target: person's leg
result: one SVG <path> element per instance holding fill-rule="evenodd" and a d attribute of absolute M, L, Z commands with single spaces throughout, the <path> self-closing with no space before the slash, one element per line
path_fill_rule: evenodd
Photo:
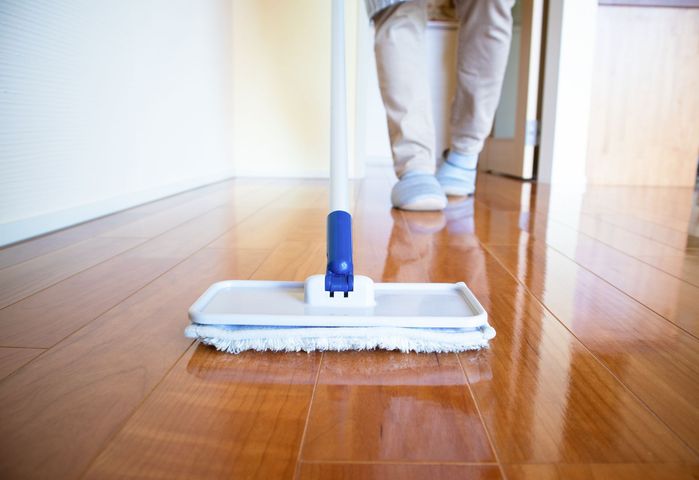
<path fill-rule="evenodd" d="M 512 7 L 515 0 L 456 0 L 456 8 L 459 21 L 457 60 L 457 89 L 451 112 L 451 146 L 448 156 L 438 170 L 437 177 L 446 193 L 452 195 L 465 195 L 474 193 L 478 157 L 486 138 L 491 131 L 495 113 L 499 100 L 509 51 L 512 27 Z"/>
<path fill-rule="evenodd" d="M 375 52 L 379 85 L 386 113 L 395 172 L 400 180 L 392 190 L 392 204 L 399 208 L 414 210 L 429 210 L 445 208 L 446 198 L 434 176 L 435 165 L 434 150 L 435 137 L 425 57 L 425 33 L 427 22 L 426 0 L 414 0 L 394 5 L 379 12 L 373 17 L 375 28 Z"/>

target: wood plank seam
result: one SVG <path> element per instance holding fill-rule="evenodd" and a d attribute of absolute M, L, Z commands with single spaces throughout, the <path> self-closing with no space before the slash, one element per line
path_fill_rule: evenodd
<path fill-rule="evenodd" d="M 176 208 L 187 202 L 197 198 L 194 194 L 197 193 L 199 197 L 210 194 L 224 187 L 220 184 L 230 180 L 223 181 L 168 196 L 85 221 L 4 246 L 0 250 L 0 254 L 14 250 L 33 246 L 54 238 L 64 238 L 69 242 L 60 247 L 39 249 L 40 253 L 30 256 L 19 254 L 20 260 L 0 261 L 0 270 L 4 269 L 47 254 L 52 253 L 88 239 L 100 236 L 105 232 L 120 228 L 137 220 L 131 217 L 135 215 L 157 215 Z M 92 226 L 111 221 L 117 224 L 103 226 L 104 230 L 98 230 L 91 233 L 81 234 L 80 230 L 87 229 Z"/>
<path fill-rule="evenodd" d="M 33 295 L 41 292 L 65 280 L 67 280 L 87 270 L 102 264 L 120 255 L 131 251 L 181 226 L 226 204 L 228 202 L 224 202 L 209 209 L 205 210 L 199 214 L 189 218 L 171 227 L 154 237 L 148 238 L 143 238 L 142 241 L 125 250 L 110 256 L 98 262 L 85 267 L 69 275 L 28 294 L 2 307 L 7 308 Z M 77 242 L 77 243 L 51 252 L 51 254 L 73 247 L 83 242 Z M 21 266 L 22 264 L 32 260 L 30 259 L 12 266 L 13 267 Z M 98 237 L 99 236 L 93 236 L 82 241 L 84 242 Z M 118 237 L 128 239 L 137 239 L 137 237 Z"/>
<path fill-rule="evenodd" d="M 455 354 L 456 357 L 461 370 L 466 380 L 466 386 L 476 408 L 480 420 L 484 428 L 486 436 L 496 459 L 496 463 L 503 478 L 507 478 L 497 449 L 492 439 L 492 436 L 488 428 L 487 424 L 484 420 L 479 403 L 474 393 L 466 370 L 463 366 L 460 356 Z"/>
<path fill-rule="evenodd" d="M 188 347 L 176 358 L 154 385 L 131 411 L 121 424 L 117 426 L 110 436 L 105 440 L 103 445 L 89 461 L 86 467 L 80 474 L 78 478 L 83 478 L 89 471 L 91 467 L 96 460 L 123 429 L 127 425 L 129 420 L 135 415 L 144 403 L 167 377 L 175 366 L 182 358 L 197 343 L 193 341 L 189 343 Z M 56 345 L 85 328 L 90 324 L 118 306 L 129 298 L 141 291 L 141 290 L 169 272 L 202 250 L 206 249 L 209 245 L 217 240 L 239 224 L 266 208 L 287 192 L 282 192 L 265 203 L 258 209 L 244 217 L 233 226 L 210 241 L 174 265 L 128 296 L 94 319 L 61 340 Z M 263 260 L 255 271 L 265 262 Z M 43 355 L 43 351 L 37 358 Z M 25 366 L 32 362 L 30 360 Z M 309 404 L 309 414 L 310 412 L 310 402 Z M 319 375 L 320 367 L 317 373 Z"/>
<path fill-rule="evenodd" d="M 137 412 L 140 408 L 151 396 L 158 387 L 167 377 L 180 360 L 194 347 L 195 341 L 192 341 L 189 345 L 167 369 L 160 379 L 156 382 L 151 390 L 147 392 L 141 400 L 124 419 L 121 424 L 116 426 L 113 432 L 107 438 L 104 442 L 103 448 L 96 452 L 92 458 L 87 462 L 86 466 L 78 476 L 78 478 L 83 478 L 91 468 L 93 464 L 106 448 L 123 429 L 127 425 L 129 421 Z"/>
<path fill-rule="evenodd" d="M 187 260 L 201 250 L 205 248 L 211 243 L 229 231 L 230 229 L 216 237 L 210 242 L 173 265 L 172 267 L 162 272 L 145 284 L 104 311 L 80 327 L 56 342 L 50 347 L 43 350 L 45 351 L 25 363 L 19 368 L 15 370 L 12 374 L 0 380 L 0 385 L 6 380 L 20 371 L 24 368 L 43 356 L 47 352 L 57 345 L 79 332 L 118 306 L 122 303 L 138 293 L 149 285 L 168 273 L 179 265 Z M 186 223 L 193 221 L 193 218 L 190 218 L 157 236 L 150 239 L 146 239 L 142 244 L 137 245 L 132 248 L 137 248 L 144 243 L 152 241 L 172 230 Z M 264 205 L 261 209 L 271 204 L 284 193 L 282 192 Z M 240 219 L 240 223 L 241 223 L 256 213 L 255 211 Z M 200 216 L 221 207 L 220 205 L 210 210 L 204 211 Z M 181 357 L 181 356 L 168 368 L 167 372 L 169 372 Z M 138 407 L 133 410 L 129 416 L 129 419 L 138 409 Z M 156 383 L 159 384 L 166 377 L 167 373 Z M 90 465 L 101 452 L 101 451 L 90 461 Z M 115 435 L 121 430 L 121 426 L 114 434 Z M 117 255 L 116 256 L 129 252 L 128 250 Z M 151 390 L 145 397 L 149 396 L 153 390 Z M 109 442 L 109 441 L 105 443 L 105 449 Z M 23 348 L 21 347 L 7 347 L 10 348 Z M 186 353 L 187 349 L 181 354 L 183 355 Z M 80 475 L 84 475 L 87 470 Z M 93 266 L 93 267 L 99 265 L 99 263 Z M 139 403 L 140 408 L 141 403 Z M 79 272 L 74 275 L 77 275 Z M 67 279 L 63 279 L 62 281 Z"/>
<path fill-rule="evenodd" d="M 458 354 L 451 354 L 455 356 L 465 381 L 465 388 L 474 403 L 479 420 L 483 428 L 488 442 L 495 458 L 499 470 L 503 478 L 506 478 L 505 473 L 500 460 L 499 455 L 492 440 L 491 434 L 481 412 L 479 405 L 473 392 L 466 372 L 463 366 L 460 358 Z M 405 214 L 401 211 L 400 217 L 407 232 L 409 237 L 413 238 L 413 244 L 415 241 L 414 234 L 410 229 Z M 426 278 L 430 278 L 426 267 L 424 267 Z"/>
<path fill-rule="evenodd" d="M 45 354 L 48 349 L 42 349 L 22 347 L 1 347 L 4 349 L 25 350 L 43 350 L 35 356 L 31 358 L 27 359 L 18 366 L 8 373 L 5 373 L 3 377 L 0 380 L 0 384 L 6 379 L 11 377 L 19 372 L 20 370 L 33 361 Z"/>
<path fill-rule="evenodd" d="M 493 462 L 468 462 L 450 461 L 446 460 L 442 461 L 426 461 L 404 460 L 302 460 L 302 463 L 309 464 L 332 464 L 343 465 L 347 464 L 370 465 L 446 465 L 469 466 L 499 466 L 499 463 Z"/>
<path fill-rule="evenodd" d="M 586 351 L 594 358 L 596 362 L 612 376 L 623 388 L 633 398 L 670 432 L 684 445 L 692 452 L 699 455 L 699 453 L 683 438 L 673 429 L 637 394 L 626 385 L 608 366 L 605 362 L 601 359 L 562 321 L 541 300 L 516 276 L 502 263 L 500 259 L 489 250 L 485 244 L 480 244 L 489 255 L 531 296 L 533 300 L 561 324 L 580 345 Z"/>
<path fill-rule="evenodd" d="M 600 216 L 605 214 L 589 214 L 595 217 L 596 221 L 602 222 L 629 233 L 655 242 L 675 249 L 680 252 L 684 252 L 684 250 L 680 250 L 673 245 L 664 241 L 656 239 L 646 234 L 641 233 L 630 229 L 622 225 L 617 224 L 606 219 Z M 647 222 L 652 223 L 659 228 L 666 228 L 674 231 L 680 233 L 685 234 L 688 232 L 683 232 L 677 229 L 670 227 L 666 227 L 662 225 L 658 224 L 654 222 Z M 646 221 L 638 217 L 630 217 L 640 221 Z"/>
<path fill-rule="evenodd" d="M 48 350 L 48 348 L 33 347 L 15 346 L 0 346 L 0 348 L 8 349 L 27 350 Z"/>
<path fill-rule="evenodd" d="M 676 275 L 672 272 L 662 269 L 644 260 L 600 239 L 580 230 L 580 229 L 556 219 L 552 218 L 545 214 L 535 210 L 530 212 L 544 221 L 548 222 L 552 221 L 577 233 L 588 238 L 592 241 L 606 246 L 626 256 L 634 259 L 651 267 L 674 277 L 690 285 L 699 286 L 683 278 Z M 618 225 L 604 221 L 615 228 L 622 230 L 630 234 L 653 241 L 655 243 L 671 248 L 681 254 L 685 254 L 688 249 L 684 250 L 679 250 L 672 246 L 624 228 Z M 498 197 L 509 203 L 509 199 L 497 193 L 493 193 L 489 192 L 488 194 Z M 492 211 L 493 210 L 489 205 L 474 197 L 475 201 Z M 616 213 L 624 214 L 621 211 Z"/>
<path fill-rule="evenodd" d="M 226 182 L 234 183 L 229 178 L 216 183 L 192 189 L 148 202 L 82 222 L 51 232 L 40 235 L 8 245 L 3 246 L 0 251 L 9 250 L 18 246 L 57 235 L 65 234 L 70 230 L 86 226 L 92 223 L 130 213 L 135 210 L 151 207 L 158 203 L 166 204 L 161 208 L 156 208 L 143 218 L 133 219 L 122 224 L 112 225 L 104 231 L 94 232 L 58 248 L 25 259 L 18 262 L 0 266 L 0 273 L 7 268 L 16 266 L 44 255 L 58 252 L 87 240 L 102 236 L 109 232 L 143 220 L 152 216 L 159 215 L 169 211 L 175 211 L 188 201 L 198 200 L 225 188 L 222 184 Z M 198 195 L 188 199 L 189 196 L 193 196 L 196 190 L 203 190 Z M 174 205 L 166 205 L 178 198 Z M 181 222 L 183 223 L 195 217 L 191 217 Z M 156 237 L 148 237 L 151 239 Z"/>
<path fill-rule="evenodd" d="M 149 281 L 84 324 L 55 342 L 48 349 L 52 348 L 64 341 L 121 304 L 176 267 L 227 233 L 238 224 L 243 222 L 258 212 L 254 211 L 244 216 L 233 226 L 211 241 L 174 264 L 169 268 L 163 271 Z M 133 247 L 84 269 L 57 282 L 35 292 L 4 307 L 6 308 L 39 293 L 79 274 L 104 263 L 123 254 L 127 254 L 133 250 L 157 239 L 182 226 L 227 204 L 229 202 L 224 203 L 202 212 L 197 216 L 186 220 L 164 231 L 155 237 L 144 239 L 144 242 L 138 244 Z M 285 193 L 283 192 L 262 205 L 259 210 L 264 209 Z M 28 364 L 40 357 L 40 355 L 34 359 L 27 363 Z"/>
<path fill-rule="evenodd" d="M 294 470 L 294 479 L 299 478 L 301 464 L 302 462 L 302 454 L 306 437 L 309 422 L 317 388 L 324 356 L 326 352 L 321 352 L 321 354 L 319 362 L 310 399 L 304 424 L 304 426 L 299 444 L 299 449 L 296 458 L 296 464 Z"/>
<path fill-rule="evenodd" d="M 572 261 L 588 272 L 610 285 L 623 294 L 646 308 L 681 330 L 693 337 L 699 339 L 696 335 L 666 316 L 647 305 L 640 299 L 633 296 L 597 273 L 584 264 L 564 252 L 558 248 L 549 244 L 543 239 L 547 247 L 559 253 Z M 652 269 L 670 276 L 687 285 L 695 287 L 699 286 L 673 274 L 648 263 L 642 259 L 628 253 L 592 236 L 554 219 L 548 219 L 576 232 L 577 235 L 587 237 L 593 242 L 598 243 L 614 250 L 627 257 L 642 263 Z M 543 240 L 532 233 L 533 238 Z M 536 215 L 542 215 L 537 212 Z"/>
<path fill-rule="evenodd" d="M 586 237 L 593 241 L 606 246 L 626 256 L 634 259 L 654 269 L 674 277 L 683 282 L 693 286 L 699 287 L 698 285 L 674 274 L 649 263 L 638 256 L 633 255 L 591 235 L 585 232 L 580 231 L 571 226 L 564 223 L 558 220 L 545 217 L 547 221 L 551 221 L 575 231 L 578 235 Z M 684 254 L 685 250 L 679 250 L 675 249 L 679 254 Z M 641 236 L 633 232 L 629 232 L 634 235 Z M 534 215 L 540 216 L 543 214 L 537 213 Z M 668 246 L 668 247 L 672 248 L 674 247 Z"/>
<path fill-rule="evenodd" d="M 699 341 L 699 337 L 682 326 L 678 324 L 661 313 L 655 310 L 640 299 L 636 298 L 627 292 L 623 290 L 595 272 L 564 253 L 555 247 L 546 244 L 546 248 L 550 248 L 573 262 L 581 268 L 593 275 L 636 303 L 642 306 L 647 310 L 669 323 L 673 326 L 695 339 Z"/>
<path fill-rule="evenodd" d="M 686 233 L 669 226 L 663 225 L 623 211 L 612 208 L 603 213 L 582 211 L 580 213 L 587 216 L 592 217 L 596 220 L 607 224 L 615 228 L 636 236 L 649 240 L 656 244 L 671 248 L 681 253 L 684 251 L 651 237 L 639 233 L 607 220 L 600 218 L 600 215 L 619 215 L 637 220 L 641 222 L 652 223 L 658 227 L 673 230 L 682 233 Z M 512 204 L 512 200 L 504 195 L 490 191 L 486 194 L 490 197 L 496 197 L 507 203 Z M 548 215 L 538 211 L 531 211 L 535 214 L 548 219 Z M 562 223 L 567 226 L 578 231 L 575 227 L 564 223 L 560 220 L 553 218 L 551 219 L 557 222 Z M 474 197 L 477 201 L 482 203 L 482 200 Z M 519 205 L 514 206 L 519 212 Z"/>
<path fill-rule="evenodd" d="M 655 314 L 682 331 L 699 341 L 699 337 L 665 316 L 631 295 L 597 273 L 589 268 L 584 264 L 554 246 L 550 245 L 546 240 L 536 236 L 533 232 L 527 232 L 530 237 L 541 241 L 545 244 L 546 248 L 550 248 L 573 262 L 580 267 L 606 283 L 629 298 Z M 631 258 L 644 264 L 653 269 L 671 276 L 676 279 L 690 286 L 698 287 L 692 283 L 667 271 L 663 270 L 636 257 L 614 247 L 583 232 L 581 232 L 570 226 L 553 219 L 550 219 L 542 214 L 537 212 L 532 212 L 536 216 L 542 218 L 547 221 L 552 221 L 557 223 L 576 232 L 577 235 L 586 237 L 590 239 L 594 242 L 599 243 L 620 253 L 627 257 Z M 479 200 L 475 201 L 492 211 L 494 210 L 486 204 Z M 509 244 L 487 243 L 488 246 L 498 246 L 496 245 L 510 246 Z M 484 245 L 479 238 L 479 244 Z"/>

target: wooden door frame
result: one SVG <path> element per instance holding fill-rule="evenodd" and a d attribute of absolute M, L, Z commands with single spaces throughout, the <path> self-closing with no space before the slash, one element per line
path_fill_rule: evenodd
<path fill-rule="evenodd" d="M 548 0 L 545 63 L 541 124 L 541 136 L 538 163 L 538 182 L 563 185 L 567 188 L 584 189 L 586 184 L 586 162 L 591 99 L 592 95 L 592 76 L 596 36 L 597 1 L 559 0 Z"/>

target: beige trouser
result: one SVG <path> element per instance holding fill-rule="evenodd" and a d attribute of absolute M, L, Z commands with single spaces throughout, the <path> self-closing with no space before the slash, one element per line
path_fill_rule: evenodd
<path fill-rule="evenodd" d="M 387 115 L 389 133 L 396 174 L 400 177 L 406 171 L 423 171 L 433 173 L 435 168 L 435 136 L 425 55 L 425 32 L 427 24 L 426 0 L 413 0 L 394 5 L 379 12 L 373 18 L 375 26 L 375 50 L 380 89 Z M 479 154 L 485 139 L 490 132 L 500 95 L 509 49 L 512 26 L 511 9 L 515 0 L 455 0 L 459 25 L 457 55 L 457 89 L 452 103 L 450 125 L 451 149 L 460 154 Z"/>

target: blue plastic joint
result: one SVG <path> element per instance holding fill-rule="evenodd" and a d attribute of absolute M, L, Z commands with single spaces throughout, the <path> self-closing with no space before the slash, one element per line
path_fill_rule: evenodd
<path fill-rule="evenodd" d="M 330 292 L 330 296 L 334 296 L 334 292 L 343 292 L 344 296 L 348 296 L 348 292 L 353 291 L 354 280 L 353 273 L 352 250 L 351 215 L 347 211 L 338 210 L 330 213 L 327 218 L 327 266 L 325 278 L 325 290 Z"/>

